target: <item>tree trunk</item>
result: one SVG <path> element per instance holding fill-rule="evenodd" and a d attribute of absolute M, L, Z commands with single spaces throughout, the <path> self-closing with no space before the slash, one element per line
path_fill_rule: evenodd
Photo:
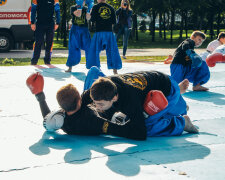
<path fill-rule="evenodd" d="M 213 39 L 214 37 L 214 30 L 213 19 L 214 21 L 213 13 L 211 13 L 210 18 L 210 38 Z"/>
<path fill-rule="evenodd" d="M 58 42 L 59 40 L 59 38 L 60 28 L 57 29 L 57 33 L 56 38 Z"/>
<path fill-rule="evenodd" d="M 173 33 L 175 18 L 175 11 L 173 8 L 171 11 L 171 21 L 170 32 L 171 30 L 170 37 L 170 44 L 173 44 Z"/>
<path fill-rule="evenodd" d="M 153 20 L 153 13 L 151 13 L 151 10 L 148 15 L 149 15 L 150 20 L 149 25 L 149 35 L 152 35 L 152 30 L 153 24 L 152 26 Z"/>
<path fill-rule="evenodd" d="M 61 24 L 60 35 L 60 39 L 63 39 L 63 22 L 61 20 Z"/>
<path fill-rule="evenodd" d="M 152 42 L 155 42 L 155 26 L 156 14 L 155 10 L 153 10 L 152 15 L 152 29 L 151 27 L 152 31 Z"/>
<path fill-rule="evenodd" d="M 159 37 L 162 38 L 162 25 L 161 27 L 162 23 L 162 12 L 160 10 L 159 17 Z"/>
<path fill-rule="evenodd" d="M 217 23 L 217 37 L 220 32 L 220 28 L 221 18 L 221 11 L 218 12 Z"/>
<path fill-rule="evenodd" d="M 181 19 L 180 32 L 179 39 L 181 40 L 183 37 L 184 21 L 184 13 L 182 9 L 181 14 Z"/>
<path fill-rule="evenodd" d="M 208 22 L 207 20 L 207 26 L 205 28 L 205 35 L 207 32 L 209 28 L 210 31 L 211 27 L 211 13 L 209 13 L 207 14 L 207 18 Z"/>
<path fill-rule="evenodd" d="M 67 9 L 67 5 L 66 1 L 62 1 L 62 7 L 63 11 L 62 18 L 62 26 L 63 40 L 63 47 L 67 47 L 67 31 L 66 24 L 67 14 L 66 13 Z"/>
<path fill-rule="evenodd" d="M 166 40 L 166 13 L 164 11 L 163 16 L 163 26 L 164 36 L 164 40 Z"/>
<path fill-rule="evenodd" d="M 138 27 L 137 20 L 137 16 L 135 13 L 133 16 L 133 24 L 134 32 L 136 37 L 136 41 L 138 41 L 139 37 L 138 39 Z"/>
<path fill-rule="evenodd" d="M 204 33 L 207 34 L 208 25 L 206 25 L 205 28 Z"/>
<path fill-rule="evenodd" d="M 167 29 L 169 32 L 170 28 L 170 24 L 171 22 L 170 21 L 171 15 L 169 11 L 167 13 Z"/>
<path fill-rule="evenodd" d="M 185 28 L 186 38 L 188 38 L 188 24 L 187 26 L 188 21 L 187 20 L 187 16 L 188 12 L 186 11 L 184 14 L 184 18 Z"/>
<path fill-rule="evenodd" d="M 203 14 L 200 14 L 199 29 L 201 32 L 202 29 L 202 25 L 204 17 Z"/>
<path fill-rule="evenodd" d="M 193 20 L 194 19 L 193 23 L 194 21 L 193 26 L 193 31 L 197 30 L 198 29 L 197 25 L 198 27 L 198 20 L 199 14 L 196 12 L 194 12 L 193 16 L 194 16 Z"/>

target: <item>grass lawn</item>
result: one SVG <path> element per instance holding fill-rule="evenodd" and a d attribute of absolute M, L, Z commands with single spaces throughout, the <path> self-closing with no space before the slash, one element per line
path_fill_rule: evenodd
<path fill-rule="evenodd" d="M 133 62 L 131 63 L 139 62 L 143 62 L 147 63 L 154 62 L 163 62 L 163 60 L 167 57 L 165 56 L 127 56 L 127 59 L 122 61 L 125 62 Z M 30 58 L 22 58 L 6 59 L 0 58 L 0 66 L 23 66 L 30 65 Z M 52 58 L 51 64 L 66 64 L 67 58 Z M 40 58 L 38 64 L 39 65 L 43 65 L 44 63 L 44 62 L 43 58 Z M 104 56 L 100 58 L 101 60 L 101 62 L 106 62 L 106 56 Z M 85 57 L 82 57 L 81 62 L 81 63 L 85 63 Z"/>
<path fill-rule="evenodd" d="M 129 40 L 128 47 L 129 48 L 139 49 L 146 48 L 176 48 L 185 38 L 186 40 L 186 35 L 184 31 L 183 35 L 183 39 L 181 40 L 179 40 L 179 32 L 178 30 L 174 30 L 173 33 L 173 44 L 170 44 L 170 31 L 166 31 L 166 35 L 167 39 L 165 40 L 159 37 L 159 32 L 160 31 L 156 30 L 155 35 L 155 42 L 152 42 L 152 36 L 151 36 L 149 31 L 143 32 L 139 31 L 138 35 L 140 40 L 136 41 L 135 38 Z M 68 49 L 67 47 L 63 47 L 63 40 L 59 39 L 59 41 L 58 42 L 55 38 L 53 48 L 56 49 Z M 207 47 L 208 43 L 212 41 L 208 35 L 207 38 L 200 48 L 205 48 Z M 118 47 L 121 48 L 122 48 L 122 37 L 121 37 L 118 43 Z M 190 29 L 188 32 L 188 36 L 189 38 L 192 32 Z M 90 34 L 93 35 L 93 33 Z M 215 33 L 216 35 L 216 30 Z"/>

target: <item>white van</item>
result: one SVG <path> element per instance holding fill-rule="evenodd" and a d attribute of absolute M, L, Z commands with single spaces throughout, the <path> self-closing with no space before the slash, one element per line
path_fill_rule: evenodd
<path fill-rule="evenodd" d="M 31 29 L 29 24 L 30 24 L 31 1 L 29 0 L 0 0 L 0 52 L 6 52 L 15 47 L 15 43 L 19 43 L 23 42 L 31 44 L 34 40 L 34 33 Z"/>

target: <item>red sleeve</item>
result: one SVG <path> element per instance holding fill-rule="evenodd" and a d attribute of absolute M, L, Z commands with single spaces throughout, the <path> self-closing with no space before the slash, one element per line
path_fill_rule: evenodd
<path fill-rule="evenodd" d="M 37 5 L 37 0 L 32 0 L 32 3 L 36 5 Z"/>
<path fill-rule="evenodd" d="M 59 4 L 59 0 L 54 0 L 56 5 L 58 2 Z"/>

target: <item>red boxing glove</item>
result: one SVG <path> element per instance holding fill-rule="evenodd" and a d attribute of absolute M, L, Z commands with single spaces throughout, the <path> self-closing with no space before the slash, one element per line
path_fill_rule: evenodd
<path fill-rule="evenodd" d="M 38 72 L 36 73 L 34 73 L 29 76 L 26 81 L 26 83 L 28 87 L 31 91 L 32 93 L 36 95 L 42 92 L 43 92 L 44 83 L 44 79 L 42 75 Z"/>
<path fill-rule="evenodd" d="M 215 53 L 210 55 L 206 58 L 206 62 L 209 67 L 214 67 L 215 66 L 217 62 L 225 62 L 225 56 L 223 54 L 219 53 Z"/>
<path fill-rule="evenodd" d="M 150 91 L 147 95 L 145 99 L 144 105 L 144 109 L 145 111 L 148 115 L 152 115 L 156 114 L 164 109 L 168 106 L 168 102 L 166 98 L 162 92 L 158 90 L 154 90 Z"/>

